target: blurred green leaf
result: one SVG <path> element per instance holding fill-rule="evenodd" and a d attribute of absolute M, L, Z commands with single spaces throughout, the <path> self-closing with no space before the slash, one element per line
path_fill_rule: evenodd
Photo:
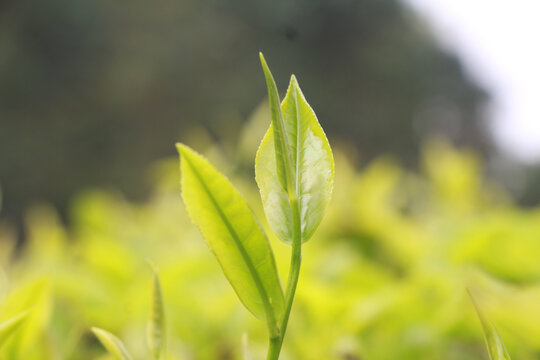
<path fill-rule="evenodd" d="M 133 360 L 122 341 L 117 337 L 109 332 L 99 328 L 93 327 L 91 330 L 96 336 L 109 353 L 119 360 Z"/>
<path fill-rule="evenodd" d="M 477 313 L 482 325 L 490 359 L 493 360 L 510 360 L 510 357 L 505 346 L 505 345 L 497 331 L 495 327 L 491 322 L 482 312 L 474 299 L 474 297 L 469 293 Z"/>
<path fill-rule="evenodd" d="M 1 323 L 0 324 L 0 346 L 1 348 L 10 337 L 24 322 L 28 314 L 28 311 L 25 311 L 16 316 L 9 319 Z"/>
<path fill-rule="evenodd" d="M 242 197 L 230 183 L 227 178 L 217 171 L 205 158 L 186 146 L 178 143 L 177 147 L 181 157 L 182 193 L 187 210 L 194 223 L 198 226 L 211 249 L 217 258 L 226 276 L 244 305 L 256 316 L 260 318 L 266 317 L 269 322 L 273 318 L 273 326 L 283 311 L 284 305 L 284 298 L 277 271 L 274 256 L 267 238 L 258 222 Z"/>
<path fill-rule="evenodd" d="M 20 314 L 30 309 L 24 321 L 24 325 L 19 331 L 17 336 L 4 345 L 2 349 L 2 356 L 9 359 L 10 358 L 30 360 L 48 358 L 49 351 L 44 349 L 40 349 L 36 346 L 43 338 L 44 331 L 49 327 L 51 315 L 52 299 L 52 291 L 49 280 L 45 278 L 38 278 L 17 287 L 11 292 L 2 304 L 0 310 L 0 316 L 4 319 Z"/>
<path fill-rule="evenodd" d="M 242 343 L 243 359 L 246 360 L 252 360 L 252 359 L 249 352 L 248 335 L 249 334 L 245 333 L 242 336 Z"/>
<path fill-rule="evenodd" d="M 269 224 L 278 237 L 285 242 L 291 243 L 293 226 L 290 198 L 291 192 L 298 197 L 299 209 L 303 242 L 309 240 L 320 223 L 322 219 L 332 194 L 334 177 L 334 162 L 331 148 L 314 112 L 307 102 L 294 75 L 291 78 L 287 93 L 281 105 L 280 111 L 276 107 L 279 101 L 274 81 L 263 57 L 261 58 L 267 81 L 272 113 L 272 123 L 264 137 L 257 153 L 255 166 L 256 178 Z M 290 155 L 291 176 L 294 189 L 284 185 L 282 172 L 289 160 Z"/>
<path fill-rule="evenodd" d="M 147 330 L 147 339 L 149 348 L 153 355 L 155 360 L 160 360 L 165 356 L 166 348 L 166 329 L 164 308 L 162 290 L 158 273 L 156 268 L 152 265 L 153 273 L 153 280 L 152 291 L 151 308 Z"/>

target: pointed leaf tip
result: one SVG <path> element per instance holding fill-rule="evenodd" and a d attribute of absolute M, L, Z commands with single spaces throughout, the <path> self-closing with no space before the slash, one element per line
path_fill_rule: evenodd
<path fill-rule="evenodd" d="M 122 341 L 117 337 L 111 333 L 105 330 L 96 327 L 92 327 L 91 330 L 108 352 L 118 360 L 133 360 Z"/>
<path fill-rule="evenodd" d="M 505 345 L 496 328 L 491 322 L 483 313 L 480 309 L 473 296 L 469 289 L 468 292 L 482 326 L 490 360 L 511 360 Z"/>
<path fill-rule="evenodd" d="M 276 136 L 272 136 L 272 145 L 276 154 L 275 159 L 276 175 L 284 192 L 293 191 L 294 183 L 294 171 L 292 163 L 292 155 L 287 136 L 288 132 L 286 128 L 286 124 L 280 103 L 279 95 L 275 81 L 271 72 L 264 58 L 265 57 L 261 57 L 261 62 L 267 85 L 268 95 L 272 121 L 271 125 L 272 133 Z"/>
<path fill-rule="evenodd" d="M 148 263 L 152 270 L 153 274 L 152 289 L 151 304 L 147 329 L 147 342 L 155 360 L 159 360 L 164 358 L 166 349 L 166 333 L 165 314 L 163 300 L 162 290 L 158 272 L 157 266 L 148 259 Z"/>
<path fill-rule="evenodd" d="M 175 146 L 179 155 L 183 155 L 181 154 L 186 150 L 187 146 L 182 143 L 179 142 L 175 144 Z"/>
<path fill-rule="evenodd" d="M 24 322 L 29 312 L 28 310 L 27 310 L 1 323 L 0 324 L 0 347 L 2 347 L 7 341 L 17 330 Z"/>
<path fill-rule="evenodd" d="M 262 67 L 267 67 L 266 61 L 264 56 L 262 52 L 259 52 L 259 56 L 261 63 L 264 66 Z"/>

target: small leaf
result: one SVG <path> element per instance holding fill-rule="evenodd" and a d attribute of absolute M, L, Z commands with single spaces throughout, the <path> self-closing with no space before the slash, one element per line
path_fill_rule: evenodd
<path fill-rule="evenodd" d="M 153 279 L 152 292 L 151 307 L 147 330 L 147 339 L 149 348 L 153 355 L 155 360 L 159 360 L 163 358 L 165 354 L 166 344 L 166 336 L 165 317 L 162 292 L 159 276 L 156 268 L 152 265 L 153 273 Z"/>
<path fill-rule="evenodd" d="M 110 354 L 118 360 L 133 360 L 133 359 L 120 339 L 114 335 L 104 330 L 99 328 L 93 327 L 91 330 Z"/>
<path fill-rule="evenodd" d="M 13 317 L 1 323 L 0 324 L 0 347 L 2 347 L 6 342 L 16 331 L 24 322 L 28 314 L 28 311 L 25 311 L 16 316 Z"/>
<path fill-rule="evenodd" d="M 290 197 L 291 191 L 284 187 L 280 175 L 281 163 L 285 161 L 283 153 L 278 151 L 277 143 L 287 141 L 287 147 L 292 155 L 291 163 L 294 186 L 293 192 L 298 199 L 301 228 L 301 236 L 302 242 L 309 240 L 322 220 L 333 190 L 334 168 L 333 154 L 327 139 L 313 111 L 305 99 L 296 79 L 293 75 L 286 95 L 281 105 L 281 112 L 284 123 L 284 136 L 276 132 L 281 118 L 272 110 L 272 123 L 262 141 L 257 153 L 255 165 L 256 180 L 259 187 L 268 222 L 275 233 L 282 241 L 290 243 L 293 236 L 293 223 Z M 267 69 L 266 64 L 262 63 L 266 75 Z M 275 96 L 271 96 L 271 106 L 274 101 Z M 269 93 L 272 94 L 273 90 L 269 85 Z"/>
<path fill-rule="evenodd" d="M 264 57 L 260 52 L 260 58 L 267 84 L 270 106 L 272 120 L 271 127 L 273 131 L 276 135 L 272 143 L 276 156 L 274 161 L 275 165 L 275 173 L 276 179 L 280 182 L 282 190 L 286 192 L 294 187 L 292 160 L 292 155 L 287 137 L 287 133 L 285 129 L 285 123 L 281 109 L 280 104 L 279 96 L 275 82 Z"/>
<path fill-rule="evenodd" d="M 509 360 L 511 359 L 503 342 L 495 327 L 487 317 L 481 312 L 472 295 L 469 293 L 475 308 L 478 316 L 481 322 L 484 332 L 485 339 L 488 350 L 489 356 L 491 360 Z"/>
<path fill-rule="evenodd" d="M 226 276 L 240 299 L 247 309 L 260 318 L 266 318 L 270 326 L 277 328 L 276 320 L 281 314 L 284 308 L 284 298 L 272 250 L 264 232 L 246 203 L 224 175 L 220 173 L 203 157 L 185 145 L 178 144 L 177 147 L 181 157 L 182 193 L 187 210 L 194 224 L 198 226 L 206 241 L 218 260 Z"/>

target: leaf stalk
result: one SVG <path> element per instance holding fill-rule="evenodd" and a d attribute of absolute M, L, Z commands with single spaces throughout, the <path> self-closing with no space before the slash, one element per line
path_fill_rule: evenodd
<path fill-rule="evenodd" d="M 291 205 L 293 225 L 293 233 L 291 257 L 288 282 L 285 297 L 285 309 L 279 329 L 279 334 L 278 338 L 274 338 L 270 337 L 270 341 L 269 350 L 267 356 L 267 360 L 278 360 L 286 332 L 291 311 L 299 278 L 302 256 L 302 248 L 301 229 L 299 207 L 297 198 L 293 198 L 291 201 Z"/>

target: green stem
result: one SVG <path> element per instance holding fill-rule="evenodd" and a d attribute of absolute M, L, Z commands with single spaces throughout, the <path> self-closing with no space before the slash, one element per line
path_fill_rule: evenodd
<path fill-rule="evenodd" d="M 279 335 L 278 337 L 270 338 L 269 349 L 268 348 L 267 360 L 271 360 L 278 359 L 281 347 L 281 338 Z"/>
<path fill-rule="evenodd" d="M 291 266 L 287 291 L 286 296 L 286 306 L 285 311 L 280 328 L 280 337 L 281 339 L 280 346 L 283 341 L 286 331 L 290 314 L 292 307 L 299 276 L 301 264 L 301 242 L 298 240 L 297 244 L 293 243 L 293 246 L 291 258 Z"/>
<path fill-rule="evenodd" d="M 302 249 L 301 234 L 299 210 L 297 199 L 292 199 L 291 203 L 293 226 L 293 230 L 292 249 L 288 283 L 285 298 L 285 310 L 281 322 L 279 336 L 277 337 L 271 337 L 267 356 L 267 360 L 278 360 L 286 332 L 291 311 L 299 278 L 302 256 Z"/>
<path fill-rule="evenodd" d="M 296 105 L 296 124 L 297 128 L 296 147 L 296 155 L 291 152 L 284 119 L 281 109 L 277 87 L 262 53 L 259 53 L 267 84 L 272 116 L 272 128 L 274 132 L 274 143 L 276 158 L 278 178 L 288 195 L 292 218 L 292 249 L 288 283 L 285 298 L 285 309 L 278 332 L 277 337 L 270 333 L 270 341 L 267 360 L 278 360 L 286 331 L 299 277 L 302 254 L 301 250 L 302 242 L 300 211 L 298 200 L 300 193 L 301 174 L 300 170 L 301 158 L 301 132 L 299 108 L 297 102 L 297 88 L 294 89 L 293 97 Z M 282 163 L 279 162 L 278 158 L 282 158 Z M 292 168 L 295 163 L 296 168 Z"/>

